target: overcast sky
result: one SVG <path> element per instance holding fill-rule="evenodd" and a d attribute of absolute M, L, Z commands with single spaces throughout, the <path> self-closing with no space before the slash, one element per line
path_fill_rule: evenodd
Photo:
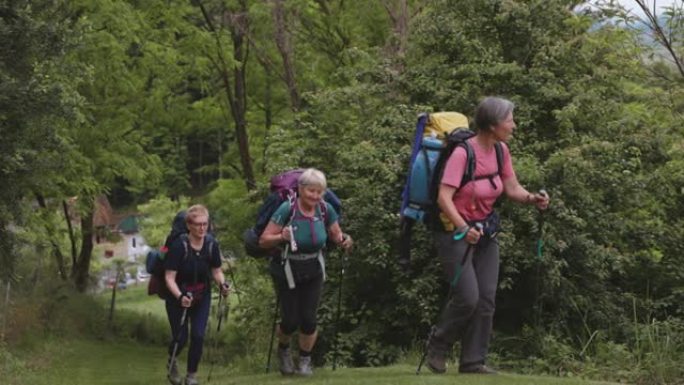
<path fill-rule="evenodd" d="M 630 9 L 636 14 L 642 16 L 643 13 L 634 0 L 618 0 L 616 1 L 625 7 L 625 8 Z M 662 12 L 661 7 L 671 5 L 675 3 L 681 4 L 683 0 L 655 0 L 656 6 L 656 10 L 658 14 Z M 647 4 L 652 8 L 653 0 L 647 0 Z"/>

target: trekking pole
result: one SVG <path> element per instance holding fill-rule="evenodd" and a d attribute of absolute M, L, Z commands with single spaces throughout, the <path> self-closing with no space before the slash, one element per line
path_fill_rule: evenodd
<path fill-rule="evenodd" d="M 233 284 L 231 285 L 234 286 L 235 286 L 236 279 L 235 278 L 235 274 L 231 262 L 228 262 L 228 269 L 231 280 Z M 241 303 L 240 298 L 240 292 L 241 291 L 237 290 L 237 287 L 234 287 L 234 290 L 237 296 L 238 302 L 239 305 Z"/>
<path fill-rule="evenodd" d="M 218 313 L 218 323 L 214 340 L 212 352 L 215 355 L 218 349 L 218 338 L 224 316 L 227 318 L 229 307 L 227 298 L 224 301 L 224 297 L 219 292 Z M 210 367 L 208 373 L 207 383 L 210 382 L 213 369 L 216 360 L 215 358 L 210 361 Z"/>
<path fill-rule="evenodd" d="M 537 260 L 535 292 L 534 317 L 533 323 L 534 321 L 535 326 L 539 325 L 539 320 L 541 316 L 542 309 L 539 303 L 539 296 L 541 280 L 541 264 L 543 260 L 543 240 L 545 219 L 544 210 L 538 209 L 538 235 L 536 245 L 536 256 Z M 549 196 L 544 188 L 539 190 L 539 194 L 545 197 Z"/>
<path fill-rule="evenodd" d="M 273 318 L 271 335 L 270 340 L 266 368 L 266 373 L 269 373 L 271 366 L 271 359 L 272 353 L 275 334 L 276 323 L 278 314 L 280 299 L 276 292 L 276 298 L 275 309 Z"/>
<path fill-rule="evenodd" d="M 333 354 L 333 361 L 332 370 L 335 371 L 336 369 L 337 359 L 339 351 L 339 338 L 338 333 L 340 318 L 341 310 L 341 306 L 342 292 L 347 258 L 346 252 L 343 254 L 340 272 L 340 278 L 338 294 L 337 303 L 337 309 L 335 325 L 335 329 L 333 334 L 335 343 Z M 344 236 L 343 240 L 347 238 Z"/>
<path fill-rule="evenodd" d="M 468 243 L 460 264 L 456 264 L 454 276 L 450 283 L 450 286 L 446 301 L 442 309 L 438 315 L 439 316 L 448 304 L 455 288 L 458 282 L 469 255 L 475 244 Z M 434 324 L 431 328 L 423 348 L 423 352 L 416 371 L 416 375 L 419 375 L 428 353 L 428 346 L 436 331 L 437 327 Z M 478 230 L 482 231 L 483 227 L 482 223 L 477 222 L 475 225 Z"/>
<path fill-rule="evenodd" d="M 538 209 L 539 214 L 538 219 L 538 228 L 537 251 L 537 257 L 540 262 L 542 258 L 543 240 L 543 230 L 545 219 L 544 210 Z M 539 190 L 539 194 L 545 197 L 549 196 L 548 195 L 545 189 Z"/>
<path fill-rule="evenodd" d="M 241 291 L 237 290 L 234 270 L 231 262 L 234 258 L 232 252 L 229 251 L 231 257 L 227 258 L 223 258 L 223 252 L 220 253 L 222 260 L 225 260 L 227 262 L 228 270 L 232 283 L 231 287 L 233 287 L 236 294 L 237 295 L 238 303 L 239 304 L 241 303 L 240 296 L 240 292 Z"/>
<path fill-rule="evenodd" d="M 183 330 L 183 327 L 185 323 L 187 314 L 189 307 L 184 307 L 181 317 L 180 326 L 176 335 L 174 339 L 174 345 L 171 358 L 169 362 L 167 375 L 171 376 L 171 369 L 175 362 L 178 347 L 180 340 L 180 336 Z M 192 300 L 192 292 L 186 294 Z"/>

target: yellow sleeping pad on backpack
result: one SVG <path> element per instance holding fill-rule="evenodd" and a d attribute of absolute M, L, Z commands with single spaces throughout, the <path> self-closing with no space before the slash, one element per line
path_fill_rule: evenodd
<path fill-rule="evenodd" d="M 468 128 L 469 126 L 468 120 L 466 116 L 457 112 L 437 112 L 428 114 L 428 121 L 424 133 L 425 136 L 430 136 L 434 133 L 438 139 L 444 140 L 448 134 L 455 129 L 460 128 Z"/>

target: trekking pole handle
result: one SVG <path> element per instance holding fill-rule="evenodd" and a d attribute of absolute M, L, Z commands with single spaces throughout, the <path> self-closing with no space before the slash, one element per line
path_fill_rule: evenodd
<path fill-rule="evenodd" d="M 548 199 L 549 196 L 547 192 L 544 188 L 540 189 L 538 192 L 539 196 L 540 194 L 544 199 Z M 544 211 L 547 208 L 543 209 L 538 208 L 538 209 L 540 212 L 540 213 Z"/>
<path fill-rule="evenodd" d="M 184 306 L 183 310 L 180 324 L 181 326 L 185 324 L 185 320 L 187 315 L 187 312 L 188 308 Z M 192 293 L 190 292 L 186 293 L 185 292 L 182 296 L 181 294 L 181 302 L 183 296 L 186 296 L 192 300 Z"/>
<path fill-rule="evenodd" d="M 298 247 L 294 237 L 293 227 L 294 226 L 290 225 L 287 227 L 289 228 L 290 236 L 290 248 L 291 252 L 297 252 Z"/>
<path fill-rule="evenodd" d="M 192 292 L 182 292 L 180 298 L 179 296 L 178 301 L 181 307 L 183 307 L 183 298 L 185 297 L 189 298 L 191 303 L 192 303 L 193 297 Z M 187 309 L 186 307 L 185 309 Z"/>
<path fill-rule="evenodd" d="M 475 225 L 475 227 L 480 234 L 481 238 L 484 234 L 483 233 L 484 226 L 483 223 L 479 222 L 476 222 Z"/>

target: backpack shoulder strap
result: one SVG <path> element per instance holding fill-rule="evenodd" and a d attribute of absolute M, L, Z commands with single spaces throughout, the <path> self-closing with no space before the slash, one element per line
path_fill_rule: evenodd
<path fill-rule="evenodd" d="M 189 246 L 187 233 L 183 234 L 182 234 L 178 237 L 181 239 L 183 246 L 184 251 L 183 260 L 185 260 L 188 258 L 189 254 Z"/>
<path fill-rule="evenodd" d="M 472 180 L 475 174 L 476 160 L 474 151 L 468 141 L 464 140 L 463 142 L 459 143 L 457 147 L 463 147 L 466 152 L 466 165 L 462 179 L 459 188 L 461 188 L 466 184 Z"/>
<path fill-rule="evenodd" d="M 284 226 L 291 224 L 295 217 L 297 209 L 297 194 L 293 192 L 287 196 L 287 201 L 290 205 L 289 210 L 288 219 Z"/>
<path fill-rule="evenodd" d="M 503 146 L 502 142 L 496 142 L 495 144 L 495 148 L 497 160 L 497 168 L 498 166 L 497 173 L 499 175 L 501 175 L 503 168 L 504 155 L 503 154 Z"/>
<path fill-rule="evenodd" d="M 321 220 L 323 221 L 324 226 L 328 227 L 327 226 L 328 209 L 326 201 L 323 198 L 319 203 L 320 212 L 321 216 Z"/>

